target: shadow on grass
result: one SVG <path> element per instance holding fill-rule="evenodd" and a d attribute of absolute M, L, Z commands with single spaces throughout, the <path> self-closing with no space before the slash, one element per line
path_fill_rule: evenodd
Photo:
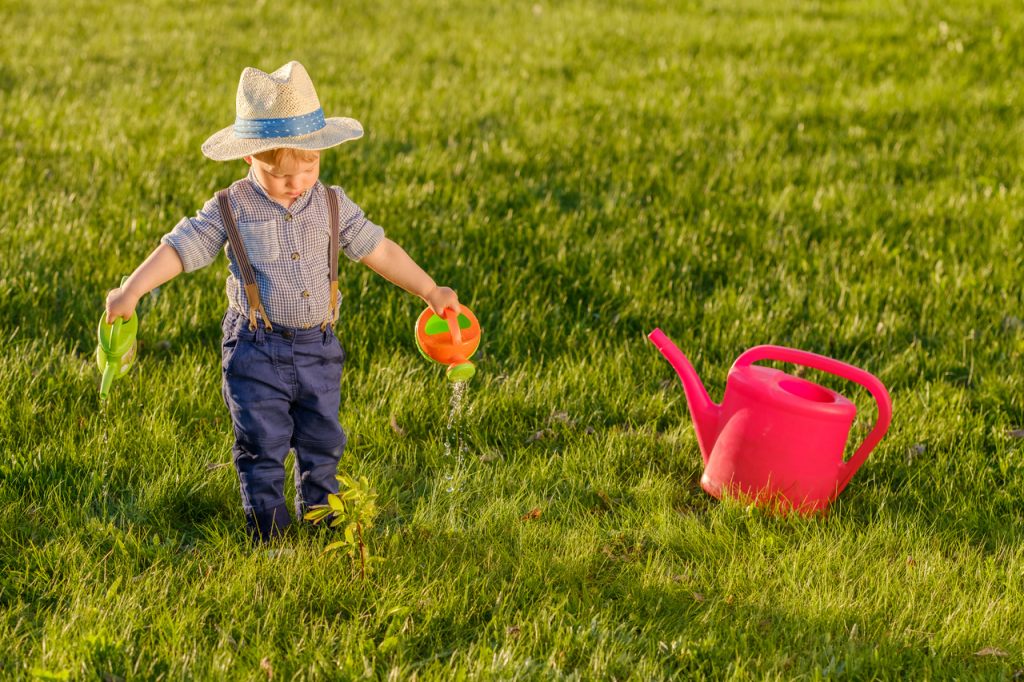
<path fill-rule="evenodd" d="M 220 468 L 205 472 L 207 478 L 164 476 L 154 481 L 144 480 L 130 469 L 120 468 L 99 472 L 86 463 L 70 457 L 56 455 L 16 461 L 0 470 L 0 479 L 6 489 L 20 491 L 19 498 L 7 501 L 8 506 L 22 510 L 7 525 L 8 534 L 17 545 L 38 544 L 72 533 L 82 536 L 100 536 L 119 527 L 177 536 L 184 539 L 198 537 L 206 525 L 241 526 L 243 521 L 238 500 L 234 495 L 227 504 L 222 484 L 209 478 L 222 472 Z"/>
<path fill-rule="evenodd" d="M 780 673 L 791 678 L 807 676 L 898 679 L 921 678 L 924 670 L 945 676 L 1012 675 L 1021 662 L 996 656 L 975 656 L 971 650 L 960 653 L 938 649 L 931 641 L 938 634 L 909 630 L 881 635 L 866 633 L 856 614 L 839 611 L 826 617 L 812 617 L 777 607 L 741 603 L 730 595 L 703 594 L 687 590 L 668 591 L 655 588 L 642 588 L 630 595 L 628 622 L 656 637 L 664 669 L 683 676 L 702 675 L 712 679 L 730 677 L 740 671 L 756 675 Z"/>

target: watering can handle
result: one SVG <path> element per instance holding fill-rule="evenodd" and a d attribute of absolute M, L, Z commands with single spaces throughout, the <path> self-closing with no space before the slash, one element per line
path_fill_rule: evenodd
<path fill-rule="evenodd" d="M 123 320 L 121 317 L 117 317 L 111 325 L 108 341 L 108 348 L 114 348 L 117 342 L 121 328 L 123 325 Z"/>
<path fill-rule="evenodd" d="M 879 379 L 866 371 L 837 360 L 806 351 L 771 345 L 760 345 L 752 348 L 741 354 L 734 363 L 734 367 L 743 367 L 762 360 L 775 360 L 804 366 L 826 372 L 861 385 L 870 392 L 876 403 L 878 413 L 876 423 L 865 439 L 850 458 L 843 464 L 837 492 L 843 489 L 887 431 L 891 422 L 892 414 L 892 404 L 888 391 Z"/>
<path fill-rule="evenodd" d="M 108 348 L 113 348 L 119 335 L 123 322 L 123 318 L 117 316 L 111 326 L 110 333 L 108 339 Z M 121 277 L 119 287 L 122 288 L 125 286 L 130 276 L 125 275 Z"/>
<path fill-rule="evenodd" d="M 453 308 L 448 308 L 444 310 L 444 316 L 447 322 L 453 343 L 460 346 L 463 342 L 462 335 L 458 319 L 458 314 Z"/>

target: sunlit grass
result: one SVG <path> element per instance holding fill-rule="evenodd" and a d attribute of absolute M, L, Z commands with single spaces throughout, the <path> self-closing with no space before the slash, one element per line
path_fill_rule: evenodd
<path fill-rule="evenodd" d="M 331 8 L 261 3 L 232 10 L 202 3 L 0 2 L 0 126 L 5 171 L 0 190 L 0 314 L 5 354 L 0 373 L 0 676 L 147 679 L 388 677 L 816 679 L 1008 678 L 1024 668 L 1024 336 L 1020 84 L 1024 75 L 1024 10 L 1005 2 L 861 2 L 364 3 Z M 449 401 L 442 370 L 421 360 L 410 334 L 421 304 L 354 264 L 342 269 L 343 423 L 351 438 L 341 468 L 374 482 L 382 506 L 370 547 L 383 560 L 365 583 L 351 577 L 344 556 L 320 556 L 325 537 L 303 528 L 276 558 L 246 546 L 218 367 L 225 261 L 177 280 L 142 304 L 140 362 L 101 408 L 92 350 L 104 293 L 144 258 L 164 233 L 246 169 L 203 160 L 198 147 L 208 135 L 232 122 L 235 87 L 243 66 L 275 69 L 292 58 L 308 66 L 327 114 L 361 119 L 367 136 L 324 154 L 322 178 L 340 185 L 440 282 L 454 286 L 485 329 L 462 427 L 467 450 L 456 491 L 447 493 L 444 425 Z M 732 360 L 751 344 L 778 343 L 831 355 L 872 371 L 890 387 L 896 409 L 891 431 L 825 519 L 780 519 L 709 498 L 699 489 L 700 457 L 675 375 L 643 336 L 658 325 L 688 354 L 717 400 Z M 862 407 L 855 436 L 873 415 L 868 395 L 819 375 Z"/>

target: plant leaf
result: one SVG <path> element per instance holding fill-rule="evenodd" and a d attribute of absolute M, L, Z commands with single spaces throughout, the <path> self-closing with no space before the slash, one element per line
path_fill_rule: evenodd
<path fill-rule="evenodd" d="M 320 508 L 315 508 L 309 511 L 304 515 L 304 519 L 316 523 L 320 521 L 327 516 L 331 514 L 331 509 L 326 507 L 318 507 Z"/>
<path fill-rule="evenodd" d="M 348 546 L 347 542 L 343 540 L 338 540 L 327 545 L 324 549 L 322 553 L 323 554 Z"/>
<path fill-rule="evenodd" d="M 331 509 L 335 511 L 342 512 L 344 511 L 344 504 L 342 500 L 338 495 L 334 494 L 330 494 L 328 497 L 328 502 Z"/>
<path fill-rule="evenodd" d="M 534 520 L 539 519 L 542 513 L 540 509 L 535 507 L 521 517 L 524 520 Z"/>

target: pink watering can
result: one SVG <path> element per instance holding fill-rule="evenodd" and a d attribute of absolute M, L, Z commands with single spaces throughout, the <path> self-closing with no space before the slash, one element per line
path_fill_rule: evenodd
<path fill-rule="evenodd" d="M 649 338 L 681 377 L 705 467 L 700 486 L 717 499 L 725 493 L 782 510 L 791 509 L 806 513 L 824 510 L 840 493 L 885 434 L 891 422 L 892 404 L 886 388 L 876 377 L 851 365 L 809 352 L 771 345 L 756 346 L 741 354 L 730 369 L 721 406 L 711 400 L 690 362 L 659 328 L 649 333 Z M 781 371 L 752 364 L 764 360 L 782 361 L 824 371 L 866 387 L 878 405 L 877 422 L 847 462 L 842 458 L 857 407 L 837 392 Z"/>

